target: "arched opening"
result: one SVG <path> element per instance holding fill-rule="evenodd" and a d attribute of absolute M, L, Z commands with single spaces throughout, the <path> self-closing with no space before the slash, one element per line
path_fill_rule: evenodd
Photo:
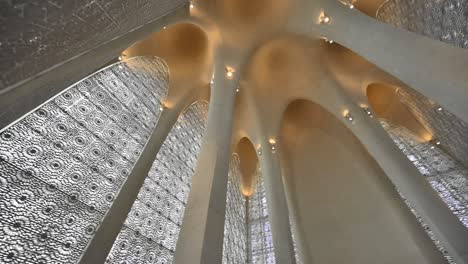
<path fill-rule="evenodd" d="M 465 194 L 468 187 L 468 171 L 464 165 L 466 161 L 465 154 L 468 151 L 464 137 L 456 137 L 459 133 L 465 135 L 464 131 L 468 128 L 463 122 L 424 96 L 408 88 L 398 88 L 383 84 L 370 84 L 367 89 L 367 94 L 369 101 L 377 117 L 386 131 L 396 144 L 427 180 L 461 222 L 468 227 L 468 199 Z M 425 137 L 426 132 L 431 136 Z M 416 129 L 415 127 L 424 129 Z"/>
<path fill-rule="evenodd" d="M 242 191 L 245 196 L 252 196 L 255 190 L 255 186 L 254 183 L 257 171 L 258 165 L 258 159 L 256 151 L 252 143 L 248 138 L 244 137 L 238 142 L 235 152 L 238 154 L 240 162 L 240 168 L 242 183 Z"/>
<path fill-rule="evenodd" d="M 432 139 L 432 134 L 423 126 L 419 122 L 410 111 L 400 100 L 397 94 L 398 92 L 398 88 L 393 86 L 377 83 L 367 86 L 367 95 L 371 108 L 379 118 L 385 119 L 394 124 L 405 127 L 413 133 L 423 141 L 428 141 Z"/>
<path fill-rule="evenodd" d="M 442 256 L 417 222 L 381 169 L 349 129 L 333 115 L 317 104 L 304 100 L 296 100 L 290 104 L 284 114 L 280 137 L 288 173 L 284 179 L 291 199 L 290 203 L 294 209 L 298 231 L 301 233 L 302 254 L 319 263 L 440 263 L 444 261 Z"/>
<path fill-rule="evenodd" d="M 122 52 L 122 58 L 126 58 L 138 56 L 156 56 L 162 58 L 169 66 L 171 77 L 171 86 L 184 85 L 186 89 L 191 88 L 186 86 L 188 83 L 198 86 L 208 84 L 211 78 L 212 64 L 211 44 L 206 33 L 201 28 L 194 24 L 188 23 L 180 23 L 169 26 L 162 30 L 151 35 L 145 39 L 138 42 Z"/>

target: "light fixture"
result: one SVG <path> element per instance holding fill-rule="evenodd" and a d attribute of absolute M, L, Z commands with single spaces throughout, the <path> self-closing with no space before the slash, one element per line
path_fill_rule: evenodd
<path fill-rule="evenodd" d="M 232 67 L 228 66 L 226 66 L 226 75 L 227 79 L 232 79 L 234 75 L 235 71 L 236 70 Z"/>
<path fill-rule="evenodd" d="M 262 155 L 262 151 L 261 146 L 260 144 L 257 149 L 257 153 L 260 157 Z"/>
<path fill-rule="evenodd" d="M 239 88 L 236 88 L 236 93 L 237 93 L 241 90 Z"/>
<path fill-rule="evenodd" d="M 161 103 L 159 109 L 161 112 L 166 109 L 166 107 L 164 103 Z"/>
<path fill-rule="evenodd" d="M 442 111 L 444 109 L 442 107 L 438 107 L 437 109 L 438 111 Z"/>
<path fill-rule="evenodd" d="M 329 24 L 331 22 L 331 18 L 322 10 L 318 18 L 319 25 L 320 24 Z"/>
<path fill-rule="evenodd" d="M 363 110 L 369 117 L 373 118 L 374 116 L 369 106 L 362 104 L 360 105 Z"/>
<path fill-rule="evenodd" d="M 343 113 L 343 116 L 349 121 L 353 122 L 354 120 L 353 116 L 350 114 L 349 110 L 345 110 Z"/>
<path fill-rule="evenodd" d="M 350 4 L 349 7 L 350 9 L 354 9 L 354 5 L 352 4 Z"/>
<path fill-rule="evenodd" d="M 214 84 L 214 80 L 212 79 L 210 82 L 210 84 Z"/>
<path fill-rule="evenodd" d="M 166 27 L 165 25 L 163 28 L 164 30 L 168 28 Z"/>
<path fill-rule="evenodd" d="M 122 61 L 123 57 L 122 59 L 122 56 L 118 56 L 118 60 L 121 61 Z"/>
<path fill-rule="evenodd" d="M 193 2 L 191 0 L 190 2 L 190 7 L 192 10 L 195 6 Z"/>

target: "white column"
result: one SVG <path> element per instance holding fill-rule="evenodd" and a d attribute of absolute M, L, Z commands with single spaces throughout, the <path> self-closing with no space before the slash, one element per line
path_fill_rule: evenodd
<path fill-rule="evenodd" d="M 165 140 L 168 134 L 177 120 L 186 103 L 182 104 L 178 104 L 175 108 L 164 109 L 153 132 L 152 133 L 132 171 L 123 185 L 109 210 L 105 216 L 82 256 L 79 262 L 84 264 L 89 263 L 104 263 L 125 221 L 138 194 L 140 189 L 144 182 L 149 172 L 158 152 Z"/>
<path fill-rule="evenodd" d="M 355 135 L 379 165 L 393 183 L 407 199 L 416 211 L 420 214 L 422 218 L 434 232 L 447 249 L 450 254 L 458 264 L 468 263 L 468 249 L 467 245 L 468 237 L 468 231 L 446 205 L 424 177 L 396 145 L 376 119 L 373 119 L 366 115 L 363 110 L 343 94 L 339 86 L 333 80 L 325 79 L 319 89 L 325 91 L 329 91 L 321 99 L 322 105 L 332 113 L 343 120 L 343 122 Z M 345 120 L 342 114 L 344 109 L 348 109 L 353 118 L 352 122 Z"/>
<path fill-rule="evenodd" d="M 276 262 L 276 263 L 287 264 L 296 264 L 295 257 L 291 233 L 288 208 L 282 179 L 278 145 L 276 141 L 273 150 L 268 138 L 262 141 L 262 150 L 259 159 L 265 185 L 270 224 L 273 240 Z"/>
<path fill-rule="evenodd" d="M 231 155 L 231 149 L 232 121 L 239 75 L 243 71 L 238 68 L 239 64 L 231 65 L 237 68 L 231 79 L 227 78 L 225 67 L 228 62 L 218 55 L 215 59 L 214 83 L 212 85 L 207 125 L 195 171 L 192 180 L 192 185 L 181 229 L 176 248 L 174 262 L 176 264 L 184 264 L 191 263 L 196 264 L 221 263 L 222 255 L 228 172 Z"/>

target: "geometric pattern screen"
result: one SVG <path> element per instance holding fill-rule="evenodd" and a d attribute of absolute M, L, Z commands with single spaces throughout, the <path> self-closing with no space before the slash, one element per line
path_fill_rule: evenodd
<path fill-rule="evenodd" d="M 172 263 L 177 242 L 191 185 L 191 180 L 195 167 L 206 122 L 208 107 L 208 102 L 199 101 L 189 106 L 179 119 L 168 135 L 158 154 L 134 203 L 105 263 Z"/>
<path fill-rule="evenodd" d="M 468 17 L 466 13 L 468 10 L 468 0 L 390 0 L 384 2 L 376 12 L 376 18 L 393 26 L 413 32 L 462 48 L 468 48 L 468 27 L 465 26 L 468 24 Z"/>
<path fill-rule="evenodd" d="M 0 131 L 0 263 L 76 263 L 79 259 L 132 169 L 158 120 L 160 103 L 166 97 L 168 85 L 168 71 L 164 63 L 156 58 L 145 58 L 141 57 L 114 64 L 90 76 L 60 93 L 29 114 Z"/>
<path fill-rule="evenodd" d="M 224 231 L 223 256 L 222 264 L 236 264 L 247 263 L 247 237 L 246 206 L 246 198 L 241 191 L 241 176 L 238 157 L 235 153 L 231 159 L 228 179 L 226 199 L 226 213 Z"/>
<path fill-rule="evenodd" d="M 396 144 L 406 156 L 416 167 L 422 175 L 426 178 L 433 188 L 452 211 L 467 228 L 468 226 L 468 171 L 459 162 L 455 160 L 436 145 L 431 142 L 422 142 L 407 129 L 403 127 L 394 125 L 384 120 L 380 120 L 382 125 Z M 426 232 L 442 253 L 449 263 L 454 263 L 451 257 L 445 249 L 443 244 L 440 242 L 435 234 L 424 222 L 408 201 L 403 196 L 403 199 L 410 208 Z"/>
<path fill-rule="evenodd" d="M 248 263 L 261 264 L 272 264 L 276 263 L 271 228 L 268 215 L 267 201 L 262 172 L 258 165 L 255 180 L 255 192 L 248 200 L 247 220 L 249 239 L 248 258 L 250 262 Z"/>

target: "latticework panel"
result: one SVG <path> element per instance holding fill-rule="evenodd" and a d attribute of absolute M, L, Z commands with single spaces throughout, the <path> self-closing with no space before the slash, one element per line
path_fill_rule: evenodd
<path fill-rule="evenodd" d="M 105 263 L 172 263 L 178 237 L 191 184 L 191 178 L 194 173 L 195 166 L 201 143 L 201 139 L 205 129 L 208 107 L 208 103 L 200 101 L 189 106 L 185 112 L 181 115 L 162 146 L 138 195 L 128 215 L 123 228 L 118 236 Z"/>
<path fill-rule="evenodd" d="M 37 109 L 0 132 L 0 258 L 2 263 L 76 263 L 111 205 L 121 186 L 131 171 L 159 117 L 159 101 L 165 98 L 167 91 L 168 72 L 166 67 L 156 58 L 137 58 L 113 65 L 67 89 L 41 106 Z"/>
<path fill-rule="evenodd" d="M 40 0 L 14 1 L 0 0 L 0 91 L 4 88 L 14 84 L 80 54 L 102 45 L 170 12 L 180 5 L 187 2 L 186 0 L 99 0 L 63 1 L 52 0 L 46 1 Z"/>
<path fill-rule="evenodd" d="M 464 225 L 468 227 L 468 171 L 455 160 L 437 147 L 428 142 L 421 142 L 410 133 L 406 128 L 394 126 L 382 120 L 381 122 L 383 126 L 397 145 L 407 157 L 418 169 L 422 175 L 424 175 L 434 189 L 448 206 Z M 413 209 L 412 210 L 422 224 L 429 235 L 450 262 L 453 263 L 450 257 L 444 249 L 443 246 L 427 225 L 423 223 L 421 219 Z"/>
<path fill-rule="evenodd" d="M 268 214 L 267 201 L 263 178 L 260 167 L 258 167 L 257 171 L 254 195 L 249 198 L 248 207 L 247 218 L 249 238 L 248 258 L 251 264 L 272 264 L 276 263 L 275 258 L 273 241 Z"/>
<path fill-rule="evenodd" d="M 246 210 L 246 199 L 241 190 L 241 176 L 239 164 L 239 159 L 237 155 L 233 155 L 230 164 L 228 179 L 226 205 L 226 213 L 224 231 L 223 254 L 223 259 L 222 263 L 227 264 L 238 264 L 247 263 L 247 233 Z"/>
<path fill-rule="evenodd" d="M 466 14 L 468 11 L 468 0 L 387 0 L 377 11 L 376 18 L 395 26 L 413 32 L 463 48 L 468 48 L 468 17 Z"/>
<path fill-rule="evenodd" d="M 428 98 L 410 88 L 405 89 L 398 89 L 397 95 L 402 103 L 404 103 L 420 123 L 434 135 L 444 149 L 445 150 L 468 168 L 468 136 L 468 124 L 458 118 L 447 110 L 442 108 L 437 104 Z"/>

